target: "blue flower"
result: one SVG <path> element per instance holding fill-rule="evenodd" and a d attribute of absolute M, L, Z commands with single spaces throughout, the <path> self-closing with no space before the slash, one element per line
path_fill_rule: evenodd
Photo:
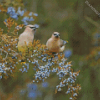
<path fill-rule="evenodd" d="M 35 64 L 35 62 L 32 62 L 32 64 Z"/>
<path fill-rule="evenodd" d="M 36 91 L 37 89 L 37 85 L 33 83 L 32 84 L 28 84 L 27 86 L 29 91 Z"/>
<path fill-rule="evenodd" d="M 74 98 L 71 97 L 68 99 L 72 100 Z"/>
<path fill-rule="evenodd" d="M 34 21 L 33 17 L 29 17 L 31 18 L 27 21 Z"/>
<path fill-rule="evenodd" d="M 38 16 L 38 14 L 36 13 L 32 14 L 35 16 Z"/>
<path fill-rule="evenodd" d="M 67 50 L 63 53 L 65 54 L 65 58 L 67 58 L 71 56 L 72 55 L 72 51 L 71 50 Z"/>
<path fill-rule="evenodd" d="M 11 18 L 16 19 L 17 21 L 18 17 L 17 15 L 13 15 L 15 16 L 11 16 Z"/>
<path fill-rule="evenodd" d="M 29 16 L 32 16 L 32 12 L 31 13 L 30 11 Z"/>
<path fill-rule="evenodd" d="M 15 59 L 15 56 L 12 56 L 12 59 Z"/>
<path fill-rule="evenodd" d="M 29 17 L 25 17 L 21 20 L 24 22 L 29 21 Z"/>
<path fill-rule="evenodd" d="M 36 91 L 37 89 L 37 85 L 33 83 L 33 84 L 30 83 L 27 85 L 28 89 L 28 97 L 31 98 L 36 98 L 37 96 L 37 91 Z"/>
<path fill-rule="evenodd" d="M 46 57 L 44 57 L 43 56 L 42 61 L 46 62 Z"/>
<path fill-rule="evenodd" d="M 24 21 L 23 25 L 24 23 L 24 25 L 28 25 L 28 22 Z"/>
<path fill-rule="evenodd" d="M 12 7 L 8 7 L 7 12 L 9 15 L 11 12 L 15 13 L 15 9 Z"/>
<path fill-rule="evenodd" d="M 18 14 L 14 12 L 11 12 L 10 15 L 10 17 L 17 20 L 18 18 Z"/>
<path fill-rule="evenodd" d="M 48 82 L 43 82 L 42 85 L 42 87 L 46 88 L 47 86 L 48 88 Z"/>
<path fill-rule="evenodd" d="M 24 15 L 24 11 L 25 10 L 21 11 L 21 7 L 19 7 L 17 13 L 18 15 L 23 16 Z"/>
<path fill-rule="evenodd" d="M 0 76 L 0 79 L 2 79 L 2 76 Z"/>
<path fill-rule="evenodd" d="M 73 96 L 77 96 L 77 93 L 74 93 Z"/>
<path fill-rule="evenodd" d="M 37 93 L 33 92 L 29 92 L 28 95 L 29 98 L 36 98 L 37 97 Z"/>

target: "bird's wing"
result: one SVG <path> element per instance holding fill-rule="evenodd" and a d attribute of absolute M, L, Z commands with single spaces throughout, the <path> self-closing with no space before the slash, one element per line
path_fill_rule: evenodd
<path fill-rule="evenodd" d="M 25 43 L 26 40 L 27 46 L 29 42 L 33 42 L 33 37 L 29 35 L 25 34 L 21 34 L 19 37 L 19 42 L 21 43 Z"/>
<path fill-rule="evenodd" d="M 61 47 L 67 43 L 67 42 L 61 39 L 60 40 L 60 45 Z"/>
<path fill-rule="evenodd" d="M 18 39 L 20 40 L 18 41 L 22 40 L 22 39 L 24 35 L 22 34 L 20 34 Z"/>
<path fill-rule="evenodd" d="M 50 38 L 49 38 L 46 43 L 46 47 L 47 46 L 51 43 L 52 39 Z"/>

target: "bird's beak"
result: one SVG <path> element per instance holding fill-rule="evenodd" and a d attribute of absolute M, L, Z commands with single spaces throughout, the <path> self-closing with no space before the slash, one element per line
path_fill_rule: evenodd
<path fill-rule="evenodd" d="M 40 28 L 39 27 L 39 25 L 35 24 L 36 29 Z"/>
<path fill-rule="evenodd" d="M 38 27 L 35 27 L 35 29 L 32 29 L 36 31 L 37 28 L 38 30 Z"/>
<path fill-rule="evenodd" d="M 57 38 L 60 36 L 57 34 L 54 36 Z"/>
<path fill-rule="evenodd" d="M 38 27 L 35 28 L 38 29 Z"/>

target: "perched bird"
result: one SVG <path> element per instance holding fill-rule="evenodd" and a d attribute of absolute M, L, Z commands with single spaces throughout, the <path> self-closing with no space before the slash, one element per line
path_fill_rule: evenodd
<path fill-rule="evenodd" d="M 28 46 L 33 43 L 34 35 L 36 31 L 37 27 L 34 25 L 26 25 L 28 26 L 24 26 L 26 27 L 23 33 L 21 35 L 20 33 L 18 44 L 18 51 L 25 52 L 28 50 Z"/>
<path fill-rule="evenodd" d="M 46 45 L 50 52 L 54 53 L 63 52 L 65 48 L 65 45 L 67 42 L 61 39 L 60 38 L 60 33 L 56 32 L 54 32 L 51 37 L 50 40 L 49 38 L 46 44 Z"/>

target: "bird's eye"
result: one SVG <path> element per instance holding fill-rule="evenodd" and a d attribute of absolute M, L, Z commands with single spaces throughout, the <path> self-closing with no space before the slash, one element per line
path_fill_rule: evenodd
<path fill-rule="evenodd" d="M 54 35 L 56 35 L 55 33 Z"/>

